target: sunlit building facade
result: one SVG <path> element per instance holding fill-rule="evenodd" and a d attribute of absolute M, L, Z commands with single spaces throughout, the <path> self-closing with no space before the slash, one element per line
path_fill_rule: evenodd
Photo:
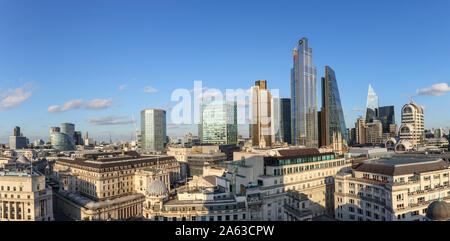
<path fill-rule="evenodd" d="M 314 147 L 318 147 L 318 131 L 317 108 L 317 90 L 316 67 L 313 66 L 312 59 L 312 49 L 309 45 L 307 38 L 301 38 L 293 52 L 293 58 L 294 65 L 291 71 L 291 110 L 292 144 L 299 146 Z"/>
<path fill-rule="evenodd" d="M 165 148 L 166 138 L 166 111 L 159 109 L 147 109 L 141 111 L 141 147 L 143 151 L 155 153 L 159 153 L 164 152 Z"/>
<path fill-rule="evenodd" d="M 333 136 L 338 134 L 342 137 L 342 141 L 341 141 L 344 145 L 348 145 L 348 135 L 344 118 L 344 116 L 340 99 L 340 95 L 334 70 L 327 65 L 325 68 L 325 76 L 322 80 L 322 95 L 321 124 L 320 128 L 321 138 L 321 146 L 330 146 L 333 142 Z"/>
<path fill-rule="evenodd" d="M 201 110 L 201 123 L 199 127 L 199 135 L 201 138 L 201 143 L 206 144 L 237 144 L 237 103 L 235 102 L 215 101 L 210 102 L 202 103 Z"/>
<path fill-rule="evenodd" d="M 64 133 L 60 132 L 60 128 L 58 127 L 51 127 L 50 132 L 50 141 L 53 149 L 55 149 L 59 151 L 66 151 L 75 150 L 76 148 L 75 144 L 72 137 Z"/>
<path fill-rule="evenodd" d="M 372 86 L 369 84 L 368 94 L 366 108 L 366 123 L 369 123 L 376 119 L 377 119 L 377 114 L 376 112 L 378 108 L 378 97 L 375 92 Z"/>

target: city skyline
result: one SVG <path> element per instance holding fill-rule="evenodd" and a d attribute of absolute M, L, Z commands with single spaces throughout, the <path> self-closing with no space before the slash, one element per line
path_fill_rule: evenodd
<path fill-rule="evenodd" d="M 425 129 L 449 127 L 450 113 L 442 112 L 443 107 L 450 105 L 449 87 L 450 71 L 448 67 L 450 47 L 444 43 L 450 42 L 450 30 L 437 26 L 450 22 L 450 17 L 444 14 L 449 5 L 448 1 L 436 2 L 433 6 L 415 2 L 389 4 L 391 8 L 384 9 L 388 2 L 362 4 L 355 2 L 350 10 L 331 2 L 321 10 L 333 15 L 323 22 L 312 13 L 305 13 L 309 18 L 304 25 L 295 27 L 293 11 L 285 7 L 296 3 L 282 4 L 272 9 L 266 2 L 258 6 L 246 2 L 237 13 L 236 20 L 223 22 L 223 16 L 214 17 L 214 10 L 220 7 L 231 8 L 217 3 L 194 4 L 187 6 L 182 3 L 176 5 L 140 3 L 123 8 L 121 4 L 102 5 L 98 2 L 88 5 L 84 2 L 72 3 L 70 12 L 54 1 L 24 4 L 20 1 L 2 1 L 0 5 L 0 22 L 9 23 L 0 27 L 5 37 L 0 38 L 0 92 L 0 143 L 7 143 L 15 126 L 20 126 L 22 134 L 32 141 L 39 138 L 48 141 L 50 128 L 65 122 L 74 123 L 79 131 L 88 132 L 94 139 L 108 141 L 110 133 L 115 141 L 128 140 L 135 131 L 132 115 L 137 116 L 142 109 L 159 108 L 167 110 L 168 136 L 181 136 L 188 132 L 196 133 L 196 126 L 174 125 L 170 119 L 170 110 L 177 102 L 170 101 L 170 93 L 177 88 L 193 89 L 194 80 L 202 80 L 205 88 L 232 89 L 249 89 L 257 79 L 266 79 L 271 87 L 280 90 L 280 98 L 290 97 L 290 69 L 292 65 L 292 49 L 299 39 L 307 36 L 314 51 L 314 64 L 317 68 L 317 76 L 324 76 L 323 67 L 329 65 L 339 74 L 338 84 L 347 128 L 354 126 L 357 116 L 364 116 L 368 84 L 372 85 L 378 95 L 380 106 L 395 106 L 395 121 L 399 124 L 401 107 L 409 102 L 409 95 L 425 109 Z M 181 24 L 175 16 L 184 14 L 183 7 L 187 7 L 194 17 Z M 101 5 L 109 10 L 95 17 L 90 7 Z M 274 17 L 254 22 L 252 16 L 274 12 Z M 240 21 L 245 22 L 245 26 L 251 29 L 248 33 L 233 29 Z M 361 19 L 357 24 L 351 17 L 339 19 L 332 17 L 343 16 L 346 11 Z M 239 125 L 238 133 L 248 137 L 246 125 Z M 333 36 L 320 29 L 328 25 L 333 28 Z M 152 25 L 153 21 L 166 21 L 164 26 Z M 29 17 L 17 20 L 18 12 L 22 12 Z M 312 9 L 319 9 L 318 3 L 308 3 Z M 223 31 L 208 31 L 215 26 L 220 26 Z M 373 12 L 383 9 L 379 16 L 365 8 L 373 8 Z M 352 29 L 366 27 L 359 33 Z M 362 15 L 357 9 L 367 10 Z M 211 21 L 202 21 L 207 16 Z M 226 36 L 241 36 L 234 39 Z M 374 21 L 385 17 L 383 21 Z M 319 90 L 317 98 L 321 98 Z"/>

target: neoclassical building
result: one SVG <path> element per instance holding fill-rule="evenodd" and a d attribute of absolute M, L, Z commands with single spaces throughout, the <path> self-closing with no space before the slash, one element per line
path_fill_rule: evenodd
<path fill-rule="evenodd" d="M 135 152 L 111 152 L 90 154 L 86 154 L 81 157 L 75 158 L 59 158 L 54 165 L 52 177 L 58 182 L 59 191 L 55 194 L 58 210 L 60 212 L 72 219 L 79 220 L 122 220 L 142 217 L 142 207 L 145 197 L 143 188 L 148 183 L 156 179 L 163 182 L 169 187 L 174 182 L 180 178 L 180 169 L 179 164 L 173 157 L 156 155 L 150 156 L 142 156 Z"/>
<path fill-rule="evenodd" d="M 450 165 L 447 161 L 437 158 L 415 158 L 393 157 L 390 159 L 377 159 L 365 161 L 361 163 L 350 171 L 338 173 L 335 178 L 335 218 L 344 221 L 422 221 L 426 220 L 427 210 L 429 205 L 440 198 L 444 201 L 450 201 L 450 187 L 449 183 Z"/>
<path fill-rule="evenodd" d="M 45 176 L 42 174 L 33 170 L 18 168 L 0 168 L 0 221 L 54 221 L 53 211 L 52 192 L 51 188 L 47 187 L 45 181 Z"/>
<path fill-rule="evenodd" d="M 216 188 L 212 190 L 209 188 L 190 189 L 186 188 L 179 189 L 176 197 L 170 196 L 167 188 L 165 184 L 159 180 L 155 180 L 148 185 L 145 196 L 145 200 L 143 208 L 143 216 L 145 220 L 158 221 L 240 221 L 249 220 L 249 215 L 247 210 L 245 197 L 241 196 L 235 196 Z"/>

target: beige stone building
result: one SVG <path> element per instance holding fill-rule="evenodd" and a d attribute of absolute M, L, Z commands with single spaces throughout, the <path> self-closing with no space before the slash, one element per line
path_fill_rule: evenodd
<path fill-rule="evenodd" d="M 401 114 L 402 119 L 399 134 L 400 139 L 399 143 L 395 147 L 396 152 L 402 152 L 412 150 L 412 149 L 417 150 L 420 145 L 424 144 L 425 135 L 424 124 L 424 115 L 423 108 L 414 102 L 411 102 L 403 106 Z"/>
<path fill-rule="evenodd" d="M 251 137 L 253 146 L 258 146 L 262 148 L 269 147 L 272 145 L 272 137 L 273 137 L 271 120 L 272 122 L 272 114 L 271 105 L 272 99 L 271 92 L 267 88 L 267 80 L 257 80 L 254 86 L 251 87 L 250 97 L 251 119 Z"/>
<path fill-rule="evenodd" d="M 379 159 L 364 161 L 352 170 L 348 172 L 343 172 L 336 175 L 335 182 L 335 218 L 339 220 L 350 221 L 420 221 L 425 220 L 428 205 L 439 198 L 446 201 L 450 201 L 450 195 L 449 176 L 450 172 L 449 163 L 441 159 L 394 157 L 390 159 Z"/>
<path fill-rule="evenodd" d="M 52 194 L 51 188 L 46 187 L 45 176 L 34 171 L 31 174 L 29 169 L 24 170 L 18 169 L 0 169 L 0 221 L 53 221 L 54 219 L 53 213 Z"/>
<path fill-rule="evenodd" d="M 182 189 L 178 190 L 177 198 L 169 198 L 168 191 L 164 184 L 157 180 L 148 185 L 143 211 L 144 219 L 154 221 L 242 221 L 249 220 L 248 209 L 247 211 L 245 197 L 239 196 L 233 196 L 228 193 L 219 190 L 191 189 Z"/>
<path fill-rule="evenodd" d="M 59 184 L 59 191 L 57 194 L 58 210 L 73 219 L 79 220 L 116 219 L 124 219 L 137 218 L 142 216 L 142 205 L 144 198 L 140 184 L 148 183 L 150 179 L 157 178 L 166 182 L 168 186 L 180 178 L 180 171 L 179 164 L 172 156 L 142 156 L 135 152 L 110 152 L 108 153 L 87 154 L 82 158 L 59 158 L 56 162 L 53 169 L 53 176 Z M 157 171 L 161 169 L 165 171 Z"/>
<path fill-rule="evenodd" d="M 346 159 L 337 157 L 334 153 L 321 153 L 316 149 L 284 149 L 276 150 L 272 155 L 264 156 L 251 156 L 228 164 L 228 170 L 224 177 L 217 177 L 218 185 L 226 189 L 230 186 L 236 190 L 230 190 L 236 194 L 246 196 L 250 212 L 250 220 L 279 221 L 285 220 L 286 217 L 283 210 L 286 200 L 286 191 L 291 190 L 295 192 L 304 194 L 311 202 L 310 208 L 313 217 L 321 215 L 328 215 L 332 216 L 334 213 L 334 176 L 340 171 L 349 169 L 351 165 L 351 161 Z"/>

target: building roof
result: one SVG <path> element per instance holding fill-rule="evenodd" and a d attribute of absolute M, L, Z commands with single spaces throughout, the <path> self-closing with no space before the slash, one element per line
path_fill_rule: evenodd
<path fill-rule="evenodd" d="M 448 163 L 441 159 L 431 158 L 393 158 L 391 159 L 383 159 L 371 160 L 360 163 L 355 169 L 354 171 L 375 173 L 384 175 L 393 176 L 409 174 L 427 172 L 446 169 L 449 168 L 449 163 Z"/>
<path fill-rule="evenodd" d="M 441 200 L 438 200 L 433 202 L 428 206 L 426 214 L 426 217 L 432 220 L 437 220 L 441 221 L 448 220 L 450 219 L 450 204 L 446 202 Z"/>
<path fill-rule="evenodd" d="M 169 192 L 165 183 L 159 180 L 154 180 L 149 184 L 145 193 L 151 196 L 158 196 L 165 195 Z"/>

